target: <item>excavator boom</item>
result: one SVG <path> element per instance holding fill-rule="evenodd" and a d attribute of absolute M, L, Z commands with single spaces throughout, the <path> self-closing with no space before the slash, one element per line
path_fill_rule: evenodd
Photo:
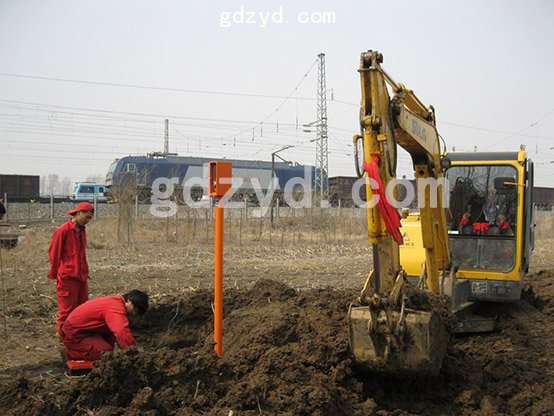
<path fill-rule="evenodd" d="M 349 308 L 350 347 L 358 363 L 375 370 L 391 373 L 405 372 L 418 373 L 435 373 L 440 367 L 447 342 L 447 335 L 440 318 L 426 302 L 419 304 L 413 300 L 418 289 L 410 287 L 405 280 L 405 273 L 400 264 L 399 247 L 402 241 L 398 211 L 391 205 L 384 188 L 395 185 L 397 146 L 401 146 L 411 155 L 420 193 L 422 238 L 425 251 L 425 264 L 422 270 L 422 284 L 428 291 L 436 294 L 440 293 L 440 278 L 450 272 L 450 261 L 445 214 L 442 203 L 443 167 L 441 161 L 439 137 L 436 130 L 433 108 L 424 106 L 414 93 L 394 81 L 381 67 L 382 55 L 373 50 L 361 54 L 359 71 L 361 78 L 362 95 L 360 113 L 361 135 L 354 137 L 355 146 L 360 140 L 363 145 L 364 169 L 367 193 L 374 198 L 368 205 L 368 238 L 373 247 L 373 266 L 357 303 Z M 387 84 L 394 94 L 390 99 Z"/>

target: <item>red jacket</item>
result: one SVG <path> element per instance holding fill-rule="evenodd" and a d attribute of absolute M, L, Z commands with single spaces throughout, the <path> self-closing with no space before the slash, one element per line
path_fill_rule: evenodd
<path fill-rule="evenodd" d="M 90 300 L 80 305 L 71 312 L 62 326 L 63 333 L 68 339 L 77 341 L 81 338 L 94 334 L 107 334 L 112 333 L 120 347 L 124 349 L 135 345 L 135 341 L 129 327 L 129 322 L 126 313 L 124 296 L 107 296 Z"/>
<path fill-rule="evenodd" d="M 510 229 L 510 225 L 507 221 L 503 221 L 498 224 L 498 228 L 502 230 Z"/>
<path fill-rule="evenodd" d="M 48 276 L 50 279 L 65 278 L 69 278 L 86 281 L 89 277 L 89 272 L 86 257 L 86 234 L 85 227 L 80 226 L 80 238 L 71 219 L 54 230 L 49 248 L 49 255 L 51 266 Z"/>

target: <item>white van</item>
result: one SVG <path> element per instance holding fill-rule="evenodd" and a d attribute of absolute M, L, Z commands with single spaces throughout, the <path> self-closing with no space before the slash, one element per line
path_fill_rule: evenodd
<path fill-rule="evenodd" d="M 70 197 L 71 202 L 89 202 L 93 203 L 96 196 L 96 202 L 103 203 L 107 202 L 107 197 L 105 196 L 106 186 L 102 184 L 83 182 L 76 182 L 73 192 Z"/>

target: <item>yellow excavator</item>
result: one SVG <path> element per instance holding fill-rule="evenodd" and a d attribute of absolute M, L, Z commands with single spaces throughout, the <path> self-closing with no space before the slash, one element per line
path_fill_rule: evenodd
<path fill-rule="evenodd" d="M 397 374 L 437 374 L 451 337 L 445 326 L 445 308 L 457 318 L 454 327 L 455 332 L 481 332 L 493 330 L 493 319 L 477 317 L 470 312 L 476 302 L 514 302 L 519 300 L 524 277 L 527 272 L 534 244 L 534 228 L 532 212 L 533 165 L 522 146 L 518 152 L 447 152 L 441 149 L 441 139 L 437 131 L 434 107 L 423 104 L 413 91 L 394 81 L 381 67 L 383 55 L 371 50 L 361 54 L 359 71 L 361 79 L 360 135 L 354 135 L 356 168 L 358 175 L 366 177 L 368 225 L 368 237 L 373 249 L 373 266 L 358 299 L 350 305 L 348 316 L 350 347 L 357 363 L 374 371 Z M 396 179 L 397 145 L 406 150 L 412 158 L 417 188 L 405 195 L 417 195 L 419 211 L 400 221 L 397 206 Z M 363 149 L 363 168 L 359 161 L 358 151 L 361 142 Z"/>

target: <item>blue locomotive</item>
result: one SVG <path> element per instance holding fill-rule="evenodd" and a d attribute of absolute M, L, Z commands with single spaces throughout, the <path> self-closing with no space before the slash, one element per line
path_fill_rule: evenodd
<path fill-rule="evenodd" d="M 264 192 L 270 187 L 272 175 L 272 162 L 253 160 L 235 160 L 200 157 L 179 156 L 174 154 L 152 153 L 145 156 L 128 156 L 114 160 L 110 166 L 106 178 L 106 185 L 108 189 L 108 196 L 113 198 L 120 186 L 133 186 L 139 190 L 141 199 L 145 200 L 151 196 L 153 182 L 159 178 L 178 178 L 181 193 L 186 187 L 196 201 L 202 197 L 207 186 L 207 166 L 209 161 L 217 161 L 224 160 L 233 162 L 233 178 L 239 178 L 240 186 L 235 192 L 234 199 L 251 199 L 254 194 L 254 186 L 260 186 Z M 276 191 L 277 197 L 290 179 L 299 179 L 308 180 L 312 190 L 317 168 L 309 165 L 302 165 L 284 162 L 275 162 L 274 166 L 275 176 L 278 180 Z"/>

